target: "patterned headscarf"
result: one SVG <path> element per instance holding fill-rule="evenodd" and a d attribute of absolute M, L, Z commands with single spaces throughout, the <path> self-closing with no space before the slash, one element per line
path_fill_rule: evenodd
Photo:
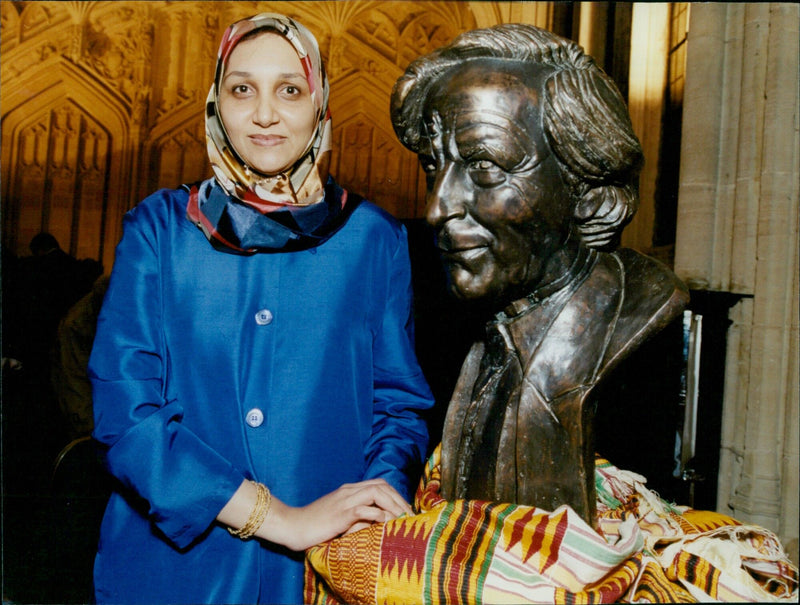
<path fill-rule="evenodd" d="M 216 178 L 190 189 L 187 217 L 200 228 L 215 248 L 229 252 L 248 254 L 264 251 L 300 250 L 321 244 L 340 228 L 361 198 L 340 188 L 329 175 L 331 148 L 331 121 L 328 106 L 329 86 L 316 39 L 304 26 L 285 16 L 273 13 L 264 13 L 234 23 L 226 30 L 219 49 L 214 83 L 209 93 L 206 106 L 206 132 L 208 155 Z M 316 112 L 316 128 L 301 158 L 285 171 L 274 175 L 262 174 L 247 164 L 231 143 L 219 114 L 219 89 L 232 50 L 245 35 L 260 29 L 267 29 L 284 37 L 295 49 L 303 66 Z"/>
<path fill-rule="evenodd" d="M 320 201 L 328 175 L 331 147 L 331 122 L 328 108 L 329 86 L 316 39 L 308 29 L 290 18 L 274 13 L 264 13 L 233 23 L 225 32 L 219 49 L 214 83 L 209 92 L 206 105 L 206 130 L 208 154 L 216 179 L 227 193 L 266 212 L 273 208 L 288 205 L 308 205 Z M 312 102 L 316 110 L 316 127 L 302 157 L 285 172 L 272 175 L 262 174 L 247 164 L 233 147 L 220 117 L 219 106 L 220 87 L 231 52 L 245 35 L 259 29 L 269 29 L 284 37 L 295 49 L 303 66 L 310 90 Z"/>

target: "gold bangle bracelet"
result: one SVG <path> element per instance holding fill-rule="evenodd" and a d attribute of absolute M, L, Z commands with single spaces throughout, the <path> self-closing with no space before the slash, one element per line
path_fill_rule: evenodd
<path fill-rule="evenodd" d="M 257 492 L 256 503 L 246 523 L 238 530 L 227 528 L 230 534 L 243 540 L 251 538 L 263 523 L 269 511 L 271 504 L 271 493 L 267 487 L 263 484 L 251 481 L 255 485 Z"/>

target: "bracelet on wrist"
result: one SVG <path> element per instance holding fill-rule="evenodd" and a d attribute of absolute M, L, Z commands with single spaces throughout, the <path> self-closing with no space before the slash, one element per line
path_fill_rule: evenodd
<path fill-rule="evenodd" d="M 257 492 L 256 503 L 248 519 L 244 525 L 237 530 L 231 528 L 227 528 L 230 534 L 243 540 L 251 538 L 262 525 L 270 509 L 272 496 L 268 488 L 263 484 L 257 482 L 251 481 L 255 485 Z"/>

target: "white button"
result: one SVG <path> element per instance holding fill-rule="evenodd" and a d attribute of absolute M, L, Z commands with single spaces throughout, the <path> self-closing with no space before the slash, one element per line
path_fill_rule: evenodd
<path fill-rule="evenodd" d="M 270 324 L 273 318 L 273 314 L 267 309 L 263 309 L 258 311 L 255 315 L 255 320 L 258 325 L 265 325 Z"/>
<path fill-rule="evenodd" d="M 264 415 L 262 411 L 258 408 L 254 408 L 247 412 L 246 417 L 246 421 L 249 426 L 254 428 L 258 427 L 262 424 L 264 419 Z"/>

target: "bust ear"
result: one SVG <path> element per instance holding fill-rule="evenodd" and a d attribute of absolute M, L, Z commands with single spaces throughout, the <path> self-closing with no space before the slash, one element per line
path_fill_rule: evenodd
<path fill-rule="evenodd" d="M 605 200 L 605 186 L 602 186 L 589 189 L 582 194 L 577 203 L 574 211 L 578 224 L 583 223 L 590 219 L 599 211 Z"/>
<path fill-rule="evenodd" d="M 612 250 L 617 247 L 623 228 L 631 219 L 636 210 L 638 199 L 636 189 L 629 186 L 623 186 L 604 185 L 589 189 L 579 198 L 574 211 L 575 225 L 585 245 L 598 250 Z"/>

